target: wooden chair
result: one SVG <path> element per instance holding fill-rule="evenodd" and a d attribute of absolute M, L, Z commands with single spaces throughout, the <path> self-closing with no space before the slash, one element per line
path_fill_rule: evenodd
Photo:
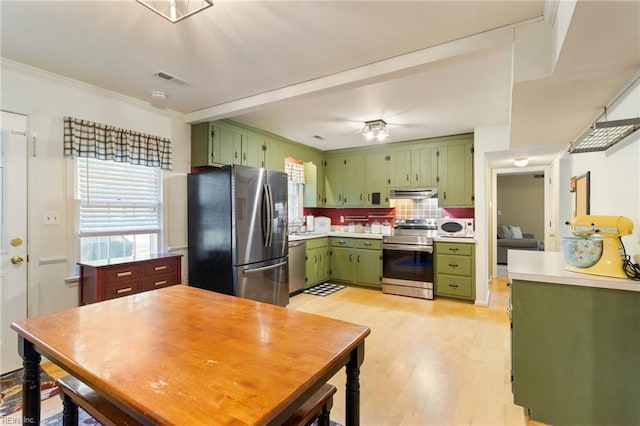
<path fill-rule="evenodd" d="M 61 397 L 63 401 L 63 426 L 78 426 L 78 407 L 82 408 L 100 423 L 106 426 L 130 426 L 139 424 L 136 420 L 119 409 L 106 399 L 99 395 L 89 387 L 77 379 L 71 376 L 66 376 L 57 380 L 57 384 L 61 391 Z M 318 418 L 318 426 L 330 426 L 329 416 L 333 403 L 333 396 L 336 392 L 336 388 L 329 384 L 325 384 L 304 404 L 290 417 L 284 422 L 282 426 L 307 426 Z"/>

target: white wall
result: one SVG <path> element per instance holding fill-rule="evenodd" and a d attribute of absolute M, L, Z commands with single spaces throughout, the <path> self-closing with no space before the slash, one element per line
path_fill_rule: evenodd
<path fill-rule="evenodd" d="M 3 59 L 1 65 L 2 98 L 0 106 L 2 110 L 28 115 L 28 143 L 34 142 L 33 133 L 38 134 L 35 138 L 36 153 L 28 159 L 29 243 L 29 315 L 45 314 L 78 305 L 77 281 L 67 279 L 73 263 L 68 236 L 72 234 L 73 210 L 69 202 L 71 185 L 67 176 L 68 159 L 63 158 L 63 117 L 71 116 L 169 138 L 173 147 L 173 171 L 164 173 L 165 204 L 164 217 L 168 231 L 162 249 L 183 252 L 187 245 L 186 220 L 186 174 L 189 170 L 190 154 L 190 128 L 184 121 L 182 115 L 153 107 L 147 104 L 82 83 L 61 77 Z M 43 225 L 44 212 L 60 212 L 60 225 Z M 186 266 L 182 274 L 186 277 Z"/>
<path fill-rule="evenodd" d="M 590 189 L 591 198 L 590 211 L 592 215 L 621 215 L 630 218 L 634 224 L 634 230 L 631 236 L 623 237 L 622 241 L 628 254 L 634 255 L 634 262 L 640 264 L 640 129 L 608 150 L 603 152 L 575 154 L 569 156 L 570 176 L 579 176 L 589 171 L 591 184 Z M 614 120 L 640 117 L 640 80 L 637 80 L 635 85 L 608 109 L 607 120 Z M 569 211 L 573 212 L 574 195 L 566 192 L 560 195 L 568 205 Z"/>
<path fill-rule="evenodd" d="M 503 151 L 509 149 L 509 125 L 474 128 L 474 161 L 475 167 L 474 171 L 475 221 L 476 257 L 476 304 L 489 304 L 489 282 L 491 267 L 488 247 L 491 241 L 488 233 L 494 212 L 492 204 L 492 170 L 488 165 L 486 153 L 497 151 Z"/>

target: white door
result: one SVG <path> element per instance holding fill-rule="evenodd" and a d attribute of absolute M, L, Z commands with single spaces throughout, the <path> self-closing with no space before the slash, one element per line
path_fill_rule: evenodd
<path fill-rule="evenodd" d="M 0 161 L 0 224 L 0 256 L 1 260 L 0 279 L 0 295 L 2 304 L 0 337 L 1 357 L 0 371 L 3 373 L 22 368 L 22 361 L 17 352 L 17 333 L 9 328 L 11 323 L 27 317 L 27 154 L 26 121 L 25 116 L 5 112 L 1 112 Z"/>

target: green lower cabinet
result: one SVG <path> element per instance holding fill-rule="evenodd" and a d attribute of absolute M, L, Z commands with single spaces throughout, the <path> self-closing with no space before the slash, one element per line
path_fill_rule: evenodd
<path fill-rule="evenodd" d="M 640 425 L 640 292 L 517 280 L 513 279 L 511 286 L 511 306 L 512 389 L 515 403 L 530 410 L 532 420 L 555 425 Z"/>
<path fill-rule="evenodd" d="M 462 299 L 471 301 L 475 300 L 475 243 L 436 242 L 435 247 L 435 295 L 441 297 L 446 297 Z"/>
<path fill-rule="evenodd" d="M 306 245 L 305 278 L 305 288 L 308 288 L 314 285 L 328 281 L 329 277 L 329 270 L 330 266 L 329 257 L 328 238 L 321 238 L 319 239 L 315 239 L 307 240 Z"/>
<path fill-rule="evenodd" d="M 381 240 L 354 238 L 330 237 L 331 268 L 330 273 L 331 280 L 381 288 L 382 266 L 382 244 Z"/>

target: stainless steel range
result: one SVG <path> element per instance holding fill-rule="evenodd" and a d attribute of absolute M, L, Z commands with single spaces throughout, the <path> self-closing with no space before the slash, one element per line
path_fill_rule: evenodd
<path fill-rule="evenodd" d="M 392 235 L 383 237 L 383 269 L 382 288 L 384 293 L 394 294 L 429 299 L 433 299 L 433 280 L 434 276 L 433 259 L 433 239 L 436 234 L 437 224 L 436 219 L 407 219 L 396 221 Z"/>

